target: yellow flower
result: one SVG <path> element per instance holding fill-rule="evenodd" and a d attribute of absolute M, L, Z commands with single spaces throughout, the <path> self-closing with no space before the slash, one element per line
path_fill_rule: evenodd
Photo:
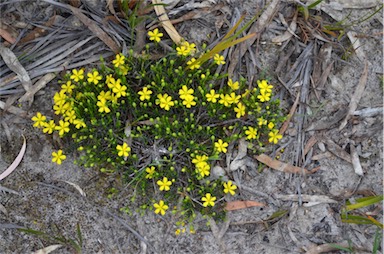
<path fill-rule="evenodd" d="M 168 111 L 169 109 L 170 111 L 170 107 L 174 106 L 174 101 L 172 101 L 172 97 L 165 93 L 164 95 L 160 94 L 157 97 L 159 98 L 156 100 L 156 104 L 159 105 L 160 105 L 160 107 Z"/>
<path fill-rule="evenodd" d="M 123 157 L 121 156 L 125 157 L 128 157 L 129 153 L 131 150 L 131 149 L 128 145 L 128 144 L 124 142 L 123 145 L 117 145 L 116 150 L 117 148 L 118 154 L 118 156 Z"/>
<path fill-rule="evenodd" d="M 175 235 L 180 235 L 181 231 L 181 229 L 177 229 L 175 232 Z"/>
<path fill-rule="evenodd" d="M 102 76 L 100 76 L 98 71 L 94 71 L 93 73 L 87 73 L 88 79 L 86 80 L 90 83 L 92 83 L 92 81 L 95 85 L 99 83 L 99 82 L 102 78 Z"/>
<path fill-rule="evenodd" d="M 235 193 L 235 189 L 236 191 L 237 187 L 236 185 L 232 183 L 233 182 L 229 180 L 227 183 L 223 183 L 224 189 L 224 193 L 231 193 L 229 194 L 234 195 Z"/>
<path fill-rule="evenodd" d="M 231 104 L 237 104 L 239 101 L 241 97 L 241 95 L 236 95 L 233 91 L 229 96 L 228 94 L 229 98 L 228 96 L 228 102 Z"/>
<path fill-rule="evenodd" d="M 66 93 L 71 94 L 73 90 L 75 87 L 76 86 L 72 84 L 71 81 L 67 81 L 65 85 L 64 83 L 61 87 L 63 89 L 59 92 L 63 92 Z M 55 98 L 54 99 L 55 101 Z"/>
<path fill-rule="evenodd" d="M 162 216 L 165 215 L 166 210 L 169 208 L 164 202 L 163 200 L 160 200 L 159 203 L 155 203 L 154 206 L 156 215 L 157 214 L 159 214 L 159 212 Z"/>
<path fill-rule="evenodd" d="M 219 94 L 216 94 L 214 89 L 211 89 L 209 93 L 206 94 L 207 101 L 210 102 L 215 103 L 217 102 L 217 98 L 221 97 L 220 96 Z"/>
<path fill-rule="evenodd" d="M 142 101 L 146 100 L 150 100 L 150 96 L 152 93 L 153 92 L 146 87 L 145 87 L 140 91 L 138 93 L 140 96 L 140 100 Z"/>
<path fill-rule="evenodd" d="M 60 120 L 59 123 L 59 125 L 55 127 L 56 128 L 54 129 L 59 131 L 59 136 L 63 136 L 66 133 L 70 131 L 69 127 L 70 123 L 69 122 L 65 122 L 62 120 Z"/>
<path fill-rule="evenodd" d="M 36 128 L 44 127 L 44 124 L 46 120 L 46 116 L 43 115 L 39 112 L 37 112 L 36 116 L 32 117 L 32 121 L 34 121 L 33 127 L 38 127 Z"/>
<path fill-rule="evenodd" d="M 115 94 L 116 98 L 120 98 L 122 96 L 126 96 L 126 91 L 124 91 L 128 89 L 127 88 L 125 85 L 123 85 L 118 84 L 114 86 L 112 90 Z"/>
<path fill-rule="evenodd" d="M 214 202 L 216 199 L 216 197 L 211 196 L 211 194 L 210 193 L 206 193 L 206 196 L 201 199 L 204 203 L 203 204 L 204 207 L 212 206 L 212 208 L 215 204 Z"/>
<path fill-rule="evenodd" d="M 258 120 L 258 124 L 259 126 L 266 125 L 267 124 L 267 120 L 263 119 L 263 117 L 261 117 L 256 120 Z"/>
<path fill-rule="evenodd" d="M 184 56 L 188 56 L 190 53 L 189 47 L 188 49 L 186 46 L 179 46 L 181 47 L 177 47 L 176 50 L 178 55 Z"/>
<path fill-rule="evenodd" d="M 209 158 L 205 155 L 196 155 L 194 159 L 192 160 L 192 164 L 193 163 L 197 166 L 199 164 L 207 161 L 208 159 Z"/>
<path fill-rule="evenodd" d="M 227 94 L 220 94 L 220 98 L 219 103 L 224 105 L 225 107 L 229 107 L 231 103 L 231 97 Z"/>
<path fill-rule="evenodd" d="M 148 179 L 152 179 L 155 172 L 155 167 L 153 166 L 149 167 L 147 167 L 146 170 L 147 173 L 146 178 Z"/>
<path fill-rule="evenodd" d="M 273 129 L 275 125 L 273 122 L 269 122 L 267 126 L 268 126 L 269 129 Z"/>
<path fill-rule="evenodd" d="M 237 114 L 236 115 L 237 118 L 239 118 L 245 115 L 245 109 L 246 109 L 244 105 L 240 102 L 236 105 L 238 106 L 234 108 L 234 110 Z"/>
<path fill-rule="evenodd" d="M 70 105 L 69 103 L 64 103 L 60 104 L 55 104 L 53 107 L 53 109 L 56 111 L 54 112 L 56 115 L 60 115 L 60 114 L 64 115 L 67 110 L 69 109 Z"/>
<path fill-rule="evenodd" d="M 270 100 L 271 93 L 265 92 L 265 90 L 261 90 L 259 95 L 257 97 L 260 101 L 261 102 L 266 102 Z"/>
<path fill-rule="evenodd" d="M 100 101 L 104 99 L 105 100 L 110 100 L 112 96 L 110 91 L 104 92 L 106 91 L 101 91 L 99 95 L 97 97 L 98 101 L 99 99 Z"/>
<path fill-rule="evenodd" d="M 233 90 L 238 90 L 239 88 L 239 82 L 237 81 L 233 83 L 232 79 L 229 79 L 227 83 L 229 87 Z"/>
<path fill-rule="evenodd" d="M 225 64 L 224 58 L 225 60 L 224 56 L 217 54 L 215 54 L 214 59 L 214 61 L 217 65 L 221 65 Z"/>
<path fill-rule="evenodd" d="M 210 165 L 206 162 L 202 162 L 197 164 L 196 163 L 196 168 L 198 172 L 199 172 L 202 177 L 207 176 L 211 175 L 210 174 Z"/>
<path fill-rule="evenodd" d="M 191 70 L 197 69 L 200 68 L 200 64 L 197 62 L 195 58 L 192 58 L 191 60 L 187 62 L 187 64 Z"/>
<path fill-rule="evenodd" d="M 167 179 L 167 177 L 163 177 L 163 180 L 162 181 L 160 180 L 157 181 L 157 183 L 159 186 L 160 191 L 164 191 L 162 190 L 169 191 L 170 189 L 171 184 L 172 186 L 172 182 Z"/>
<path fill-rule="evenodd" d="M 55 104 L 58 105 L 63 104 L 65 103 L 67 98 L 68 98 L 67 95 L 66 95 L 64 90 L 59 91 L 61 92 L 56 92 L 53 98 Z M 68 85 L 68 82 L 67 83 Z"/>
<path fill-rule="evenodd" d="M 112 61 L 112 62 L 117 69 L 119 66 L 124 64 L 125 62 L 125 57 L 124 55 L 120 53 L 121 54 L 117 54 L 115 60 Z"/>
<path fill-rule="evenodd" d="M 183 41 L 181 44 L 181 45 L 186 47 L 189 52 L 189 54 L 191 54 L 195 53 L 196 49 L 196 45 L 194 43 L 190 43 L 186 41 Z"/>
<path fill-rule="evenodd" d="M 111 79 L 113 79 L 112 74 L 110 74 L 106 76 L 105 84 L 106 83 L 107 84 L 111 82 Z"/>
<path fill-rule="evenodd" d="M 181 99 L 185 99 L 187 96 L 192 95 L 193 95 L 194 91 L 193 89 L 188 89 L 186 85 L 183 85 L 181 89 L 179 90 L 179 94 Z"/>
<path fill-rule="evenodd" d="M 78 71 L 75 69 L 72 70 L 73 75 L 70 76 L 70 78 L 76 82 L 80 81 L 78 80 L 83 80 L 84 76 L 84 71 L 85 70 L 81 69 Z"/>
<path fill-rule="evenodd" d="M 216 143 L 215 141 L 215 145 L 214 143 L 216 149 L 219 153 L 221 152 L 226 153 L 227 151 L 228 144 L 227 142 L 223 142 L 220 138 Z"/>
<path fill-rule="evenodd" d="M 102 99 L 98 101 L 97 100 L 97 105 L 99 108 L 98 112 L 103 113 L 101 112 L 109 113 L 111 111 L 106 104 L 106 102 L 107 104 L 106 99 Z"/>
<path fill-rule="evenodd" d="M 196 104 L 196 102 L 194 100 L 194 96 L 190 95 L 188 95 L 184 98 L 183 102 L 183 106 L 184 104 L 187 108 L 191 108 L 191 106 L 195 106 Z"/>
<path fill-rule="evenodd" d="M 273 92 L 272 91 L 273 86 L 272 85 L 268 85 L 268 82 L 265 80 L 259 81 L 258 79 L 257 83 L 259 88 L 261 92 L 263 91 L 269 93 Z"/>
<path fill-rule="evenodd" d="M 83 120 L 77 119 L 75 119 L 73 123 L 77 129 L 83 128 L 87 126 L 86 125 Z"/>
<path fill-rule="evenodd" d="M 130 69 L 125 66 L 121 65 L 120 67 L 119 65 L 119 68 L 121 72 L 122 75 L 126 76 L 128 73 L 128 72 Z"/>
<path fill-rule="evenodd" d="M 150 37 L 149 39 L 152 41 L 159 42 L 161 41 L 161 37 L 163 36 L 163 33 L 160 33 L 158 28 L 154 29 L 153 31 L 149 31 L 148 34 L 149 38 Z"/>
<path fill-rule="evenodd" d="M 269 140 L 267 140 L 271 143 L 277 144 L 280 139 L 282 139 L 282 135 L 278 133 L 278 130 L 273 130 L 267 135 L 269 136 Z"/>
<path fill-rule="evenodd" d="M 62 162 L 62 161 L 66 159 L 66 155 L 64 155 L 62 150 L 58 150 L 57 153 L 55 152 L 52 153 L 53 159 L 52 157 L 52 162 L 56 162 L 59 166 Z"/>
<path fill-rule="evenodd" d="M 109 78 L 109 82 L 107 82 L 107 84 L 108 88 L 112 89 L 119 85 L 120 85 L 121 81 L 120 79 L 115 80 L 113 77 L 111 77 Z"/>
<path fill-rule="evenodd" d="M 66 111 L 65 115 L 66 115 L 64 120 L 70 123 L 74 123 L 73 122 L 76 118 L 76 114 L 74 110 L 69 110 L 67 111 Z"/>
<path fill-rule="evenodd" d="M 249 140 L 252 139 L 256 139 L 257 135 L 257 129 L 256 129 L 252 127 L 248 127 L 248 128 L 245 132 L 245 133 L 247 136 L 246 140 L 247 139 Z"/>
<path fill-rule="evenodd" d="M 44 133 L 52 134 L 55 129 L 55 125 L 54 120 L 50 120 L 49 122 L 44 122 L 43 125 L 44 129 L 43 130 Z"/>

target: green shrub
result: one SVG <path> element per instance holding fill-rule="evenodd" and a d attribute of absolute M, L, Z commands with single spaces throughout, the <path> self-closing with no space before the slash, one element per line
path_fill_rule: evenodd
<path fill-rule="evenodd" d="M 76 163 L 89 167 L 96 168 L 106 173 L 119 171 L 123 173 L 126 180 L 134 187 L 136 195 L 140 195 L 141 208 L 153 210 L 158 214 L 164 215 L 170 211 L 192 221 L 198 211 L 204 215 L 219 217 L 223 214 L 223 198 L 225 194 L 235 195 L 236 185 L 231 181 L 225 181 L 220 177 L 212 178 L 211 169 L 216 165 L 225 165 L 225 155 L 233 143 L 235 148 L 241 138 L 249 141 L 248 151 L 257 154 L 259 148 L 269 143 L 276 143 L 282 138 L 277 128 L 283 120 L 278 100 L 272 98 L 272 86 L 265 80 L 257 81 L 257 85 L 247 84 L 245 79 L 233 80 L 226 74 L 214 74 L 216 67 L 225 63 L 224 57 L 217 54 L 210 60 L 198 65 L 199 53 L 194 44 L 185 42 L 175 47 L 175 51 L 159 58 L 150 52 L 162 53 L 157 43 L 162 34 L 157 30 L 149 33 L 150 40 L 155 42 L 151 49 L 148 43 L 144 54 L 138 55 L 131 51 L 126 55 L 118 54 L 111 64 L 102 62 L 100 68 L 89 70 L 86 75 L 83 69 L 73 71 L 65 75 L 60 91 L 55 94 L 53 109 L 60 121 L 49 120 L 39 113 L 32 119 L 35 127 L 42 128 L 43 132 L 50 134 L 57 132 L 60 137 L 69 137 L 71 142 L 81 154 Z M 59 164 L 65 159 L 64 151 L 60 150 L 53 153 L 53 161 Z M 63 150 L 70 153 L 72 145 Z"/>

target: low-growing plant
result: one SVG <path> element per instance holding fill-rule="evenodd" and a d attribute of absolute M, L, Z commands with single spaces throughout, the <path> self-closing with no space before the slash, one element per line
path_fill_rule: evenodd
<path fill-rule="evenodd" d="M 33 118 L 34 126 L 49 134 L 57 133 L 61 138 L 69 138 L 71 144 L 64 148 L 66 154 L 76 149 L 81 153 L 76 163 L 88 167 L 97 168 L 104 173 L 122 172 L 125 179 L 134 190 L 131 202 L 141 201 L 140 208 L 152 210 L 157 214 L 164 215 L 170 211 L 182 218 L 179 222 L 181 227 L 176 233 L 185 232 L 184 221 L 192 221 L 198 212 L 208 216 L 220 217 L 224 215 L 223 203 L 225 195 L 236 195 L 237 186 L 224 174 L 214 174 L 212 170 L 216 165 L 226 169 L 226 154 L 235 150 L 240 139 L 247 140 L 249 153 L 258 154 L 270 143 L 276 144 L 282 137 L 277 128 L 284 119 L 281 112 L 278 99 L 273 98 L 273 86 L 266 80 L 258 80 L 256 84 L 247 84 L 245 78 L 233 79 L 226 74 L 215 74 L 216 67 L 225 63 L 224 57 L 218 54 L 200 53 L 195 44 L 186 42 L 174 46 L 175 51 L 157 59 L 152 56 L 162 53 L 158 43 L 163 35 L 159 30 L 148 31 L 149 39 L 155 43 L 145 45 L 145 52 L 139 55 L 130 50 L 127 55 L 118 54 L 111 63 L 102 61 L 101 66 L 87 71 L 83 69 L 75 69 L 65 75 L 61 83 L 61 90 L 54 95 L 53 109 L 58 121 L 39 112 Z M 60 165 L 66 157 L 63 150 L 53 152 L 53 161 Z M 223 49 L 242 40 L 238 39 L 232 43 L 221 44 Z M 122 211 L 130 212 L 127 207 L 123 207 Z"/>

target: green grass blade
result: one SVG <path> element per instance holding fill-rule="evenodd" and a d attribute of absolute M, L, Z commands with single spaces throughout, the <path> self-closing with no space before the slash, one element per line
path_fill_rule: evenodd
<path fill-rule="evenodd" d="M 380 246 L 380 244 L 382 241 L 382 231 L 378 229 L 377 229 L 375 234 L 375 238 L 374 240 L 372 254 L 376 254 Z"/>
<path fill-rule="evenodd" d="M 360 216 L 344 214 L 342 214 L 341 217 L 341 221 L 345 223 L 362 224 L 375 225 L 381 228 L 384 226 L 379 222 L 372 218 L 368 218 Z"/>
<path fill-rule="evenodd" d="M 350 253 L 354 251 L 350 248 L 352 247 L 347 248 L 336 244 L 329 243 L 328 245 L 336 249 L 342 250 L 343 251 L 348 252 Z"/>
<path fill-rule="evenodd" d="M 221 42 L 215 46 L 212 50 L 204 54 L 199 58 L 196 60 L 199 65 L 203 64 L 205 62 L 211 58 L 216 54 L 220 52 L 229 47 L 233 46 L 246 40 L 256 35 L 257 34 L 253 33 L 233 41 L 227 41 Z"/>
<path fill-rule="evenodd" d="M 318 0 L 309 5 L 308 6 L 307 8 L 310 9 L 312 9 L 322 2 L 324 0 Z"/>
<path fill-rule="evenodd" d="M 383 195 L 379 195 L 381 196 L 376 196 L 368 197 L 365 199 L 359 202 L 358 200 L 357 203 L 349 205 L 346 206 L 346 210 L 347 212 L 350 211 L 364 207 L 372 205 L 383 200 Z"/>
<path fill-rule="evenodd" d="M 232 27 L 224 37 L 223 40 L 225 40 L 229 38 L 233 33 L 234 35 L 234 33 L 241 23 L 245 17 L 245 15 L 242 15 L 239 20 L 234 26 L 235 27 Z"/>

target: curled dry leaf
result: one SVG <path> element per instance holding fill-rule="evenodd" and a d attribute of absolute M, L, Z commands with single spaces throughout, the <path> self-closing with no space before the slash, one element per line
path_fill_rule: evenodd
<path fill-rule="evenodd" d="M 311 174 L 315 172 L 316 170 L 309 171 L 303 168 L 302 168 L 284 163 L 274 159 L 264 154 L 262 154 L 254 157 L 257 159 L 257 160 L 263 163 L 269 167 L 282 172 L 289 173 L 298 173 Z"/>
<path fill-rule="evenodd" d="M 225 210 L 229 211 L 238 210 L 251 207 L 262 207 L 266 206 L 266 204 L 254 201 L 230 201 L 229 203 L 228 201 L 225 207 Z"/>
<path fill-rule="evenodd" d="M 15 160 L 13 162 L 1 175 L 0 173 L 0 181 L 6 177 L 14 171 L 21 161 L 22 160 L 26 150 L 26 140 L 23 134 L 23 144 L 21 149 Z"/>

